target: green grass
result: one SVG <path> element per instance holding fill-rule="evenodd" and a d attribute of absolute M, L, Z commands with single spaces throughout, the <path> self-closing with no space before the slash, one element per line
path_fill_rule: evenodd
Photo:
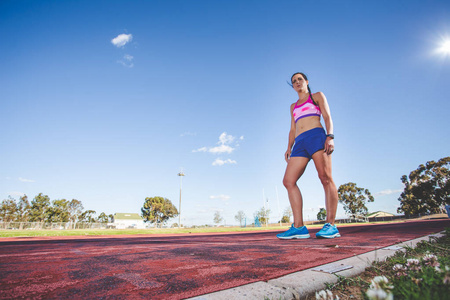
<path fill-rule="evenodd" d="M 366 294 L 369 289 L 373 291 L 377 289 L 372 281 L 376 277 L 383 276 L 387 279 L 387 283 L 381 283 L 381 289 L 383 289 L 392 295 L 394 299 L 415 299 L 419 300 L 450 299 L 450 228 L 446 228 L 444 236 L 437 238 L 430 237 L 428 241 L 419 242 L 414 248 L 405 246 L 404 251 L 398 251 L 392 256 L 381 262 L 375 262 L 361 274 L 357 277 L 349 278 L 338 276 L 338 282 L 334 284 L 326 284 L 326 288 L 341 299 L 390 299 L 388 298 L 371 298 Z M 315 299 L 315 295 L 311 295 L 306 299 Z"/>
<path fill-rule="evenodd" d="M 90 236 L 113 235 L 137 235 L 160 234 L 187 234 L 204 233 L 249 232 L 259 231 L 278 230 L 286 230 L 287 226 L 278 226 L 260 227 L 218 227 L 196 228 L 181 228 L 143 229 L 88 229 L 66 230 L 0 230 L 0 237 L 28 237 L 51 236 Z"/>

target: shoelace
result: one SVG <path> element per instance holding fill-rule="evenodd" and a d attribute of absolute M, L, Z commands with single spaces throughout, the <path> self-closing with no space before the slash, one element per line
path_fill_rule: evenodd
<path fill-rule="evenodd" d="M 289 229 L 288 232 L 295 231 L 299 229 L 300 228 L 296 228 L 292 225 Z"/>

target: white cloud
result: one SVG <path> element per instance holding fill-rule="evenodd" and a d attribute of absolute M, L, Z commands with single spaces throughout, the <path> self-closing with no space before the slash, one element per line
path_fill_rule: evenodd
<path fill-rule="evenodd" d="M 404 190 L 403 189 L 393 190 L 389 189 L 385 189 L 387 190 L 383 190 L 374 194 L 375 198 L 377 196 L 384 196 L 392 194 L 400 193 Z"/>
<path fill-rule="evenodd" d="M 232 143 L 235 138 L 235 137 L 232 136 L 227 134 L 228 133 L 224 132 L 219 136 L 219 143 L 223 145 L 226 144 Z"/>
<path fill-rule="evenodd" d="M 208 151 L 211 153 L 218 154 L 223 153 L 227 153 L 229 154 L 231 153 L 236 149 L 232 147 L 227 145 L 222 144 L 222 145 L 215 147 L 210 148 Z"/>
<path fill-rule="evenodd" d="M 125 54 L 123 58 L 123 60 L 116 61 L 126 67 L 131 68 L 134 66 L 133 60 L 134 58 L 133 56 L 126 54 Z"/>
<path fill-rule="evenodd" d="M 132 34 L 121 34 L 111 40 L 111 43 L 115 46 L 119 48 L 122 48 L 133 39 L 133 38 Z M 133 56 L 129 54 L 125 54 L 122 59 L 117 61 L 117 63 L 118 63 L 124 66 L 124 67 L 131 68 L 134 66 L 134 61 L 133 63 L 134 58 Z"/>
<path fill-rule="evenodd" d="M 208 152 L 208 148 L 207 147 L 203 147 L 196 150 L 193 150 L 193 152 Z"/>
<path fill-rule="evenodd" d="M 231 198 L 230 196 L 221 194 L 222 195 L 214 195 L 210 196 L 211 201 L 212 200 L 217 199 L 224 201 L 226 201 L 230 199 Z"/>
<path fill-rule="evenodd" d="M 219 158 L 218 158 L 211 164 L 214 166 L 223 166 L 225 164 L 236 164 L 238 163 L 234 160 L 229 159 L 225 160 L 223 160 Z"/>
<path fill-rule="evenodd" d="M 219 146 L 211 147 L 203 147 L 196 150 L 193 150 L 193 152 L 209 152 L 215 154 L 227 153 L 229 154 L 233 152 L 236 148 L 234 147 L 239 145 L 232 143 L 235 141 L 235 137 L 231 135 L 229 135 L 225 132 L 223 132 L 219 137 L 219 143 L 218 141 Z M 243 136 L 241 136 L 240 140 L 243 140 Z"/>
<path fill-rule="evenodd" d="M 126 44 L 132 40 L 132 34 L 121 34 L 111 40 L 111 43 L 117 47 L 122 47 L 126 45 Z"/>
<path fill-rule="evenodd" d="M 245 138 L 242 136 L 237 140 L 233 135 L 229 135 L 224 131 L 219 137 L 219 141 L 217 142 L 218 146 L 210 147 L 202 147 L 192 151 L 193 152 L 207 152 L 215 154 L 223 154 L 225 153 L 230 154 L 234 151 L 239 147 L 238 141 L 241 141 Z M 214 166 L 222 166 L 226 164 L 234 164 L 238 163 L 234 160 L 230 159 L 223 160 L 218 158 L 211 164 Z"/>
<path fill-rule="evenodd" d="M 36 181 L 35 180 L 27 179 L 19 177 L 18 180 L 22 182 L 32 183 Z"/>

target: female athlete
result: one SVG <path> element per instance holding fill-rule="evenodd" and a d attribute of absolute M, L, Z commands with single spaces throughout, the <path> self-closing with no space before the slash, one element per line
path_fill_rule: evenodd
<path fill-rule="evenodd" d="M 327 99 L 322 92 L 312 94 L 309 85 L 309 81 L 304 73 L 295 73 L 291 78 L 292 87 L 298 93 L 298 100 L 290 106 L 291 126 L 289 133 L 288 148 L 285 154 L 287 165 L 283 181 L 287 191 L 294 218 L 294 222 L 288 230 L 276 236 L 280 239 L 309 238 L 310 234 L 303 221 L 303 202 L 302 195 L 296 183 L 304 172 L 309 161 L 313 159 L 319 177 L 325 192 L 325 201 L 327 216 L 326 222 L 322 229 L 316 234 L 316 238 L 331 238 L 340 237 L 339 231 L 334 224 L 337 210 L 338 196 L 336 186 L 332 178 L 332 168 L 331 155 L 334 150 L 334 143 L 333 124 Z M 325 125 L 326 133 L 319 120 L 322 114 Z"/>

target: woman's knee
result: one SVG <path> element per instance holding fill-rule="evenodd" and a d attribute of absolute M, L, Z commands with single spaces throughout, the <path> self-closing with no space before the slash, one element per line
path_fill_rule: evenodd
<path fill-rule="evenodd" d="M 322 184 L 322 185 L 327 186 L 333 182 L 333 180 L 330 173 L 329 175 L 327 172 L 322 172 L 324 173 L 319 173 L 319 178 Z"/>
<path fill-rule="evenodd" d="M 292 188 L 296 186 L 296 181 L 286 176 L 283 179 L 283 185 L 284 185 L 286 189 L 288 189 Z"/>

